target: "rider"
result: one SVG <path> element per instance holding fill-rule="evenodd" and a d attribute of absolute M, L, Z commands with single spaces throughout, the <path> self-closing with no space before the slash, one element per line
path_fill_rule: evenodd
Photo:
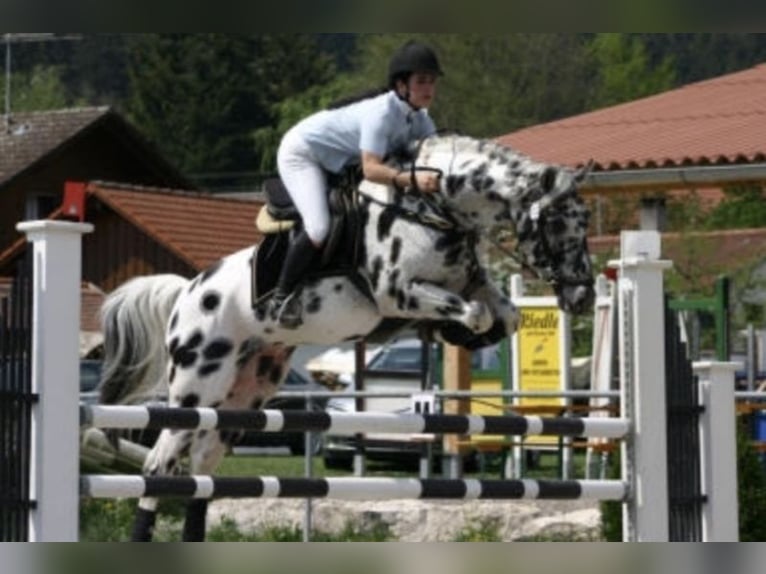
<path fill-rule="evenodd" d="M 326 172 L 339 173 L 348 166 L 361 164 L 364 177 L 373 182 L 403 187 L 411 184 L 409 172 L 401 172 L 385 164 L 384 157 L 414 140 L 435 134 L 436 128 L 426 109 L 434 99 L 437 78 L 443 74 L 436 55 L 429 46 L 410 40 L 394 53 L 389 64 L 387 88 L 342 106 L 320 111 L 300 121 L 285 134 L 278 149 L 277 160 L 279 174 L 303 221 L 303 228 L 291 242 L 268 312 L 284 327 L 295 328 L 301 323 L 301 310 L 298 298 L 290 298 L 291 293 L 305 272 L 316 259 L 329 232 L 330 220 L 327 196 Z M 425 192 L 439 191 L 439 178 L 434 172 L 414 172 L 416 187 Z"/>

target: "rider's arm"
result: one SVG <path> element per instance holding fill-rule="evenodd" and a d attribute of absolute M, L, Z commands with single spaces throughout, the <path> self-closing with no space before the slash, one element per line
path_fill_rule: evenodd
<path fill-rule="evenodd" d="M 400 171 L 385 164 L 382 157 L 370 152 L 362 151 L 362 169 L 365 178 L 373 182 L 388 185 L 394 185 L 402 188 L 411 186 L 411 173 L 408 171 Z M 439 180 L 437 174 L 433 172 L 428 172 L 416 171 L 415 174 L 418 188 L 423 191 L 439 191 Z"/>

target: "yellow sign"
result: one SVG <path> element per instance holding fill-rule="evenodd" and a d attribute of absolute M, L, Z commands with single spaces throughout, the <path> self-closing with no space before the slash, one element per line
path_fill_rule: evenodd
<path fill-rule="evenodd" d="M 522 391 L 548 391 L 557 392 L 561 390 L 560 339 L 559 309 L 555 307 L 529 307 L 520 309 L 521 321 L 518 331 L 519 377 L 517 388 Z M 564 405 L 561 398 L 525 398 L 520 399 L 519 405 Z"/>

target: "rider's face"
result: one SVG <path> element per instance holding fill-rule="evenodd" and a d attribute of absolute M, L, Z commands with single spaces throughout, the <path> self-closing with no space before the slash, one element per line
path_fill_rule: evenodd
<path fill-rule="evenodd" d="M 411 75 L 408 81 L 409 97 L 409 101 L 412 106 L 416 108 L 428 108 L 433 101 L 436 91 L 437 76 L 430 73 L 426 73 L 416 72 Z"/>

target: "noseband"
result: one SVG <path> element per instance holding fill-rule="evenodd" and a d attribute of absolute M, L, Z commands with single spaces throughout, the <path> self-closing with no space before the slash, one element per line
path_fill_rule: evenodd
<path fill-rule="evenodd" d="M 531 205 L 529 214 L 531 219 L 537 227 L 540 239 L 540 243 L 546 259 L 549 263 L 546 267 L 540 269 L 539 273 L 542 279 L 549 285 L 556 290 L 565 286 L 584 286 L 592 288 L 594 284 L 594 280 L 591 276 L 585 279 L 577 280 L 566 279 L 560 269 L 556 269 L 553 265 L 554 259 L 554 255 L 547 237 L 544 231 L 546 220 L 546 207 L 550 207 L 553 203 L 545 207 L 541 207 L 539 199 Z M 529 265 L 522 261 L 521 265 L 527 269 L 531 270 Z M 520 254 L 520 246 L 517 246 L 516 252 Z M 521 255 L 517 255 L 518 262 Z"/>

